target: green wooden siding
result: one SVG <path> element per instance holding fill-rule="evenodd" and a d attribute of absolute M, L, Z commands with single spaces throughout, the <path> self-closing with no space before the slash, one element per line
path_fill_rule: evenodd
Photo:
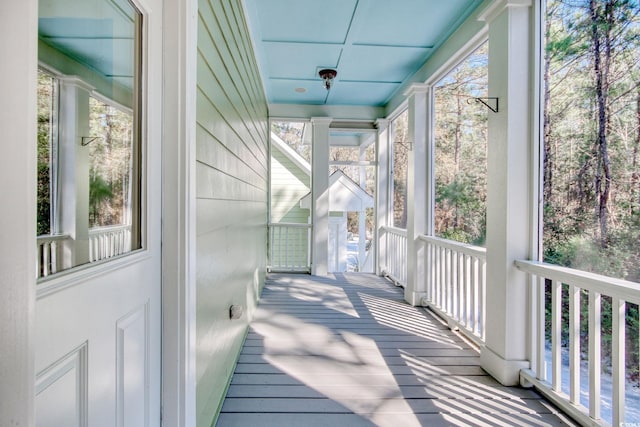
<path fill-rule="evenodd" d="M 300 208 L 299 203 L 300 199 L 310 192 L 310 176 L 279 150 L 274 148 L 271 154 L 271 222 L 275 223 L 282 222 L 300 223 L 307 224 L 310 210 Z"/>
<path fill-rule="evenodd" d="M 240 0 L 199 0 L 197 79 L 196 227 L 197 311 L 197 357 L 196 361 L 197 391 L 197 425 L 209 427 L 215 420 L 243 340 L 249 320 L 264 281 L 266 265 L 268 182 L 267 162 L 268 126 L 267 107 L 244 17 Z M 242 305 L 245 313 L 240 320 L 229 320 L 230 305 Z"/>

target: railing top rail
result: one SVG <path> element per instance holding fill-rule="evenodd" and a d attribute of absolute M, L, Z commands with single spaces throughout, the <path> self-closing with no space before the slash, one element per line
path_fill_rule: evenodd
<path fill-rule="evenodd" d="M 94 227 L 89 229 L 89 234 L 98 234 L 106 232 L 115 231 L 117 231 L 123 229 L 128 229 L 132 226 L 128 224 L 119 224 L 117 225 L 106 226 Z"/>
<path fill-rule="evenodd" d="M 537 261 L 516 260 L 515 264 L 520 270 L 537 276 L 561 282 L 565 284 L 574 285 L 582 289 L 593 291 L 608 296 L 617 297 L 628 302 L 640 304 L 640 283 L 633 282 L 615 278 L 608 277 L 603 275 L 582 271 Z"/>
<path fill-rule="evenodd" d="M 481 247 L 459 242 L 436 237 L 434 236 L 420 235 L 418 239 L 425 242 L 435 244 L 439 246 L 459 252 L 484 260 L 486 259 L 486 248 Z"/>
<path fill-rule="evenodd" d="M 271 227 L 279 227 L 298 228 L 311 228 L 312 224 L 298 223 L 269 223 L 268 226 Z"/>
<path fill-rule="evenodd" d="M 66 240 L 70 238 L 70 235 L 66 234 L 56 234 L 54 235 L 43 235 L 37 236 L 37 241 L 38 243 L 42 243 L 56 241 Z"/>
<path fill-rule="evenodd" d="M 383 226 L 379 228 L 384 232 L 387 232 L 392 234 L 396 234 L 405 237 L 407 236 L 407 233 L 405 229 L 387 226 Z"/>

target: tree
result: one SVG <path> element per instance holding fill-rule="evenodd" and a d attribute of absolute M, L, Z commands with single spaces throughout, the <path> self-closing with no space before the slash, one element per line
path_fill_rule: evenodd
<path fill-rule="evenodd" d="M 486 230 L 487 108 L 473 99 L 477 97 L 486 97 L 488 88 L 488 44 L 485 43 L 440 81 L 435 86 L 435 189 L 436 196 L 435 217 L 435 231 L 438 236 L 467 243 L 484 244 Z"/>

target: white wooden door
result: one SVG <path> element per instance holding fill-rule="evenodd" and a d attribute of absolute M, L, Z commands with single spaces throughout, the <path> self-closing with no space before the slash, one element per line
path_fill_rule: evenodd
<path fill-rule="evenodd" d="M 35 353 L 35 406 L 36 426 L 49 427 L 98 426 L 123 426 L 140 427 L 160 425 L 161 344 L 161 187 L 161 173 L 162 56 L 161 45 L 162 0 L 132 0 L 142 17 L 142 89 L 141 102 L 143 106 L 140 173 L 141 179 L 141 220 L 140 224 L 142 248 L 126 255 L 95 263 L 88 263 L 40 281 L 36 286 L 35 325 L 34 337 Z M 121 11 L 126 0 L 92 0 L 74 4 L 75 0 L 57 0 L 76 10 L 77 16 L 67 19 L 72 26 L 84 7 L 115 7 Z M 49 23 L 41 19 L 41 27 Z"/>

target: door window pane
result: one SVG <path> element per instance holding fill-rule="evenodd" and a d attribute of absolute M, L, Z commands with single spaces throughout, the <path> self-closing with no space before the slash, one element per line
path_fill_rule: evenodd
<path fill-rule="evenodd" d="M 38 276 L 43 277 L 74 267 L 123 255 L 141 247 L 141 133 L 140 88 L 142 16 L 128 0 L 75 0 L 56 2 L 40 0 L 39 5 L 38 37 L 39 41 L 38 57 L 44 69 L 56 71 L 39 73 L 38 94 Z"/>
<path fill-rule="evenodd" d="M 37 236 L 53 234 L 52 219 L 53 209 L 52 205 L 53 201 L 54 183 L 55 172 L 53 168 L 57 134 L 56 129 L 57 91 L 58 86 L 57 81 L 53 76 L 39 69 L 38 74 L 38 86 L 37 91 L 38 95 L 37 152 Z"/>

